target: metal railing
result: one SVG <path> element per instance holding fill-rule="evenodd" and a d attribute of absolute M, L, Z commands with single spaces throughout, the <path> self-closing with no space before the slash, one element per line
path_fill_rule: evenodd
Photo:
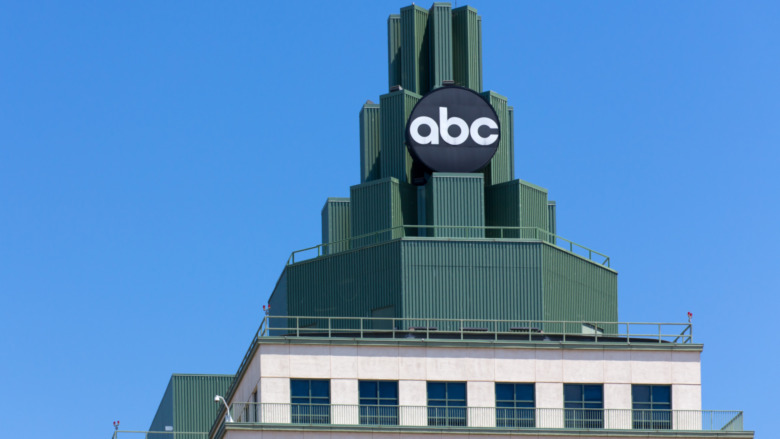
<path fill-rule="evenodd" d="M 374 428 L 391 427 L 445 427 L 513 429 L 587 429 L 630 430 L 743 431 L 742 411 L 651 410 L 612 409 L 526 408 L 496 407 L 465 407 L 370 405 L 251 403 L 231 403 L 231 416 L 237 423 L 274 424 L 291 424 L 308 426 L 327 425 L 366 425 Z"/>
<path fill-rule="evenodd" d="M 184 432 L 162 431 L 128 431 L 121 430 L 113 432 L 112 439 L 208 439 L 208 432 Z"/>
<path fill-rule="evenodd" d="M 404 237 L 439 238 L 473 238 L 530 240 L 547 242 L 573 254 L 610 268 L 610 258 L 606 255 L 540 228 L 535 227 L 459 226 L 407 225 L 402 225 L 362 235 L 328 243 L 324 243 L 304 249 L 293 251 L 287 261 L 287 265 L 351 249 L 359 248 Z"/>
<path fill-rule="evenodd" d="M 472 319 L 404 318 L 281 316 L 265 316 L 258 332 L 259 336 L 377 338 L 406 339 L 491 340 L 550 342 L 567 342 L 662 343 L 693 344 L 693 331 L 691 323 L 595 322 L 573 321 Z"/>

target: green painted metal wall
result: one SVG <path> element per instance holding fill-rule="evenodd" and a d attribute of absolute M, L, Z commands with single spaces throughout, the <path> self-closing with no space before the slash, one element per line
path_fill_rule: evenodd
<path fill-rule="evenodd" d="M 544 267 L 544 319 L 549 320 L 586 321 L 617 322 L 618 318 L 617 272 L 561 250 L 547 243 L 543 248 L 542 256 Z"/>
<path fill-rule="evenodd" d="M 301 316 L 338 316 L 369 317 L 372 309 L 392 306 L 400 310 L 401 274 L 400 240 L 396 240 L 356 250 L 352 250 L 287 266 L 287 314 Z"/>
<path fill-rule="evenodd" d="M 547 201 L 547 190 L 543 188 L 521 180 L 514 180 L 509 182 L 490 186 L 485 188 L 486 221 L 487 226 L 508 227 L 537 227 L 548 231 L 549 208 Z M 488 236 L 492 237 L 519 238 L 536 238 L 535 234 L 526 236 L 526 231 L 514 231 L 510 230 L 501 235 L 496 231 L 489 231 Z"/>
<path fill-rule="evenodd" d="M 452 13 L 450 3 L 434 3 L 429 11 L 429 23 L 428 27 L 429 37 L 430 63 L 430 89 L 441 87 L 444 80 L 453 80 L 452 37 Z"/>
<path fill-rule="evenodd" d="M 335 253 L 349 249 L 349 239 L 351 235 L 351 219 L 350 198 L 328 198 L 321 212 L 322 220 L 322 243 L 337 243 L 332 245 L 327 246 L 322 250 L 326 254 L 330 254 Z"/>
<path fill-rule="evenodd" d="M 405 145 L 405 133 L 406 123 L 414 106 L 422 96 L 407 90 L 403 90 L 380 96 L 380 119 L 381 147 L 380 160 L 381 178 L 394 177 L 403 182 L 411 182 L 411 175 L 412 159 Z"/>
<path fill-rule="evenodd" d="M 388 89 L 393 86 L 402 84 L 401 65 L 402 65 L 401 52 L 402 43 L 401 30 L 401 15 L 390 15 L 388 19 Z"/>
<path fill-rule="evenodd" d="M 395 240 L 289 265 L 285 271 L 286 295 L 278 294 L 279 286 L 272 297 L 273 315 L 330 316 L 371 316 L 373 310 L 391 307 L 396 317 L 419 318 L 598 321 L 617 321 L 617 272 L 569 253 L 543 241 L 444 240 L 410 237 Z M 276 303 L 283 297 L 287 298 L 286 308 Z"/>
<path fill-rule="evenodd" d="M 234 377 L 233 375 L 197 375 L 173 374 L 149 431 L 165 431 L 165 426 L 171 425 L 176 432 L 208 432 L 214 422 L 220 407 L 214 403 L 214 395 L 224 395 L 228 389 Z M 200 436 L 193 435 L 192 439 Z M 189 439 L 185 434 L 184 439 Z"/>
<path fill-rule="evenodd" d="M 453 56 L 453 70 L 455 83 L 478 92 L 482 92 L 482 70 L 481 47 L 481 21 L 475 8 L 464 6 L 452 10 Z"/>
<path fill-rule="evenodd" d="M 493 107 L 497 114 L 500 122 L 501 131 L 501 135 L 498 149 L 488 165 L 483 171 L 485 178 L 485 184 L 489 186 L 510 181 L 514 179 L 514 154 L 512 144 L 513 134 L 512 130 L 511 115 L 509 110 L 508 101 L 506 97 L 492 91 L 487 91 L 480 94 Z"/>
<path fill-rule="evenodd" d="M 149 428 L 149 431 L 165 431 L 165 427 L 168 426 L 174 427 L 173 417 L 174 408 L 173 387 L 173 376 L 169 381 L 161 401 L 158 407 L 157 411 Z"/>
<path fill-rule="evenodd" d="M 485 227 L 485 211 L 483 175 L 476 173 L 433 173 L 426 185 L 425 194 L 426 211 L 425 216 L 428 225 L 449 226 L 464 226 Z M 456 229 L 428 230 L 426 236 L 449 237 L 484 237 L 484 229 L 476 230 Z"/>
<path fill-rule="evenodd" d="M 416 224 L 417 212 L 416 190 L 414 186 L 401 182 L 395 178 L 386 178 L 350 187 L 351 211 L 351 224 L 352 248 L 373 244 L 404 235 L 403 231 L 399 230 L 363 238 L 358 237 L 367 234 L 408 224 L 412 225 Z"/>
<path fill-rule="evenodd" d="M 369 101 L 361 109 L 359 114 L 360 128 L 360 162 L 361 166 L 360 179 L 361 183 L 373 180 L 380 178 L 381 172 L 380 160 L 381 138 L 380 120 L 381 122 L 380 106 Z"/>
<path fill-rule="evenodd" d="M 430 91 L 429 76 L 428 10 L 416 5 L 401 8 L 401 23 L 402 43 L 401 56 L 402 60 L 401 73 L 403 88 L 421 95 Z"/>
<path fill-rule="evenodd" d="M 548 193 L 546 189 L 522 180 L 518 180 L 520 192 L 520 201 L 521 223 L 521 227 L 536 227 L 544 230 L 548 230 Z"/>
<path fill-rule="evenodd" d="M 550 200 L 548 203 L 548 231 L 553 234 L 557 234 L 557 222 L 556 213 L 557 207 L 555 201 Z"/>
<path fill-rule="evenodd" d="M 540 243 L 473 241 L 405 240 L 402 248 L 403 264 L 403 315 L 411 317 L 492 319 L 540 319 L 543 314 L 542 305 L 542 263 Z"/>

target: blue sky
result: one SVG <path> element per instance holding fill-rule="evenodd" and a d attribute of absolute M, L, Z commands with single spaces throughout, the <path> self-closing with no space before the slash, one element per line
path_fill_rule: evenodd
<path fill-rule="evenodd" d="M 234 373 L 261 319 L 262 309 L 290 252 L 320 242 L 320 209 L 327 196 L 348 196 L 349 186 L 359 182 L 358 111 L 363 103 L 387 91 L 386 17 L 409 2 L 0 2 L 0 332 L 4 397 L 0 401 L 4 433 L 7 437 L 108 437 L 117 418 L 126 429 L 147 429 L 172 373 Z M 778 345 L 774 335 L 778 300 L 780 93 L 780 3 L 771 1 L 547 2 L 473 1 L 483 18 L 484 87 L 508 96 L 515 109 L 516 176 L 547 188 L 558 205 L 558 234 L 609 255 L 619 274 L 620 320 L 684 322 L 687 310 L 694 313 L 694 340 L 703 343 L 703 408 L 745 411 L 747 428 L 766 431 L 776 413 Z"/>

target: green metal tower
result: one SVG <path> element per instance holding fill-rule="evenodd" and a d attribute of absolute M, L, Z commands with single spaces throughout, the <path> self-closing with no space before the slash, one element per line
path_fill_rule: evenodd
<path fill-rule="evenodd" d="M 270 301 L 273 315 L 469 319 L 605 322 L 617 322 L 617 272 L 609 267 L 609 258 L 556 236 L 556 206 L 545 189 L 514 177 L 513 109 L 506 97 L 493 91 L 482 91 L 481 19 L 476 10 L 468 6 L 452 9 L 448 3 L 436 3 L 428 10 L 412 4 L 388 18 L 388 93 L 381 95 L 378 104 L 368 100 L 359 111 L 360 149 L 360 183 L 350 188 L 350 198 L 329 198 L 322 210 L 322 245 L 310 250 L 315 257 L 294 253 L 281 275 Z M 424 184 L 415 179 L 415 162 L 406 145 L 406 126 L 413 108 L 426 94 L 453 83 L 478 93 L 495 111 L 500 123 L 500 139 L 496 153 L 485 167 L 475 173 L 425 173 Z"/>

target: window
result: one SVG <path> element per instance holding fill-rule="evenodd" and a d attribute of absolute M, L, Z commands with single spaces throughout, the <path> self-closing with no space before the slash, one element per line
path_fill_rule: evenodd
<path fill-rule="evenodd" d="M 668 385 L 632 385 L 632 397 L 633 409 L 632 416 L 634 429 L 671 429 L 671 387 Z"/>
<path fill-rule="evenodd" d="M 359 381 L 360 424 L 369 425 L 398 425 L 398 381 Z"/>
<path fill-rule="evenodd" d="M 564 384 L 564 408 L 565 428 L 585 428 L 589 429 L 598 428 L 603 428 L 603 386 L 599 384 L 598 385 L 576 384 Z"/>
<path fill-rule="evenodd" d="M 251 405 L 249 422 L 258 422 L 259 420 L 258 411 L 259 413 L 258 396 L 257 389 L 255 389 L 251 396 L 251 400 L 252 404 Z"/>
<path fill-rule="evenodd" d="M 466 384 L 462 382 L 427 382 L 428 406 L 428 426 L 466 426 Z"/>
<path fill-rule="evenodd" d="M 518 383 L 495 383 L 496 403 L 496 423 L 497 427 L 506 427 L 531 428 L 535 427 L 535 397 L 534 384 Z"/>
<path fill-rule="evenodd" d="M 326 424 L 330 423 L 330 382 L 327 380 L 312 380 L 290 379 L 291 397 L 292 423 L 313 424 Z"/>

